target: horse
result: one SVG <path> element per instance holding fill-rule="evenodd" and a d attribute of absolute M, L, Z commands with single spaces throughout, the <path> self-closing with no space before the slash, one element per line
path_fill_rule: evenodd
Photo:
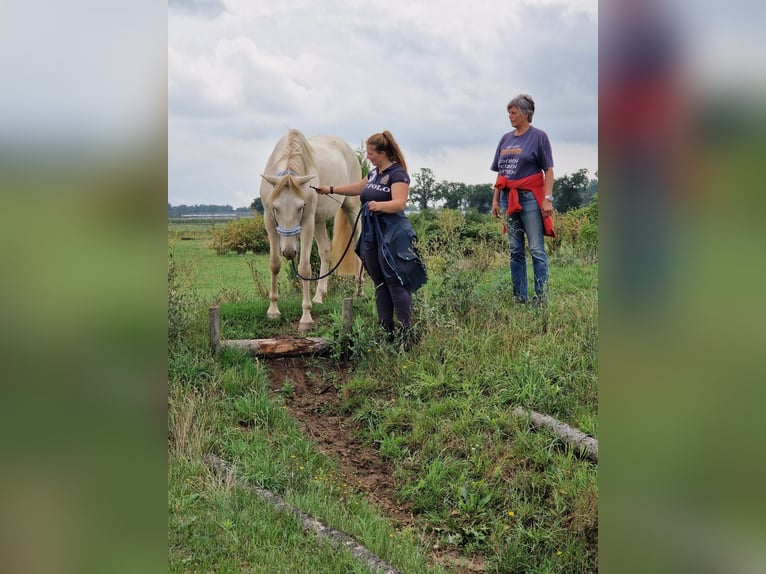
<path fill-rule="evenodd" d="M 319 195 L 310 188 L 309 181 L 316 187 L 323 184 L 334 185 L 360 181 L 362 177 L 360 165 L 355 153 L 347 143 L 336 136 L 320 135 L 307 139 L 299 130 L 292 129 L 276 143 L 265 167 L 260 188 L 260 196 L 264 209 L 264 221 L 270 245 L 270 263 L 271 279 L 267 317 L 274 320 L 280 317 L 278 282 L 282 256 L 293 262 L 300 247 L 298 274 L 303 278 L 311 277 L 310 257 L 313 241 L 316 240 L 320 259 L 320 276 L 326 275 L 330 266 L 331 247 L 326 224 L 333 217 L 332 260 L 338 261 L 351 240 L 358 241 L 361 230 L 352 231 L 361 207 L 359 196 Z M 361 292 L 361 278 L 362 264 L 351 245 L 337 269 L 337 273 L 357 275 L 357 294 Z M 302 314 L 298 327 L 301 332 L 309 331 L 313 325 L 309 285 L 309 280 L 303 279 Z M 318 280 L 313 302 L 322 304 L 327 293 L 328 277 Z"/>

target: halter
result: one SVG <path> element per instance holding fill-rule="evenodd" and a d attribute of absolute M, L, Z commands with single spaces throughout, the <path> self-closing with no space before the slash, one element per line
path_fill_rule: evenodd
<path fill-rule="evenodd" d="M 278 224 L 277 223 L 276 230 L 280 236 L 291 237 L 300 234 L 302 228 L 300 224 L 297 225 L 289 229 L 285 229 Z"/>
<path fill-rule="evenodd" d="M 276 230 L 279 235 L 285 237 L 291 237 L 300 234 L 302 229 L 300 223 L 293 227 L 288 229 L 283 228 L 277 221 Z M 276 174 L 277 178 L 286 175 L 298 176 L 298 174 L 292 170 L 286 169 Z"/>

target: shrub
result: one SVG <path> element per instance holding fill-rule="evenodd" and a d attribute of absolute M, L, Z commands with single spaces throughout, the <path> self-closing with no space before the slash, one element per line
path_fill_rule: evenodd
<path fill-rule="evenodd" d="M 590 202 L 586 207 L 582 208 L 587 217 L 587 221 L 582 227 L 580 235 L 580 246 L 585 256 L 596 256 L 598 252 L 598 247 L 599 243 L 598 238 L 599 219 L 598 200 L 598 194 L 595 194 Z"/>
<path fill-rule="evenodd" d="M 174 252 L 170 250 L 168 256 L 167 312 L 168 320 L 168 341 L 171 346 L 181 340 L 194 320 L 194 307 L 196 303 L 187 285 L 182 280 L 177 268 Z"/>
<path fill-rule="evenodd" d="M 269 243 L 262 215 L 256 214 L 254 218 L 232 220 L 223 226 L 212 230 L 212 237 L 210 246 L 219 254 L 224 254 L 231 251 L 242 254 L 247 252 L 262 253 L 269 253 Z"/>
<path fill-rule="evenodd" d="M 589 258 L 596 256 L 598 249 L 598 195 L 596 194 L 587 206 L 571 210 L 559 216 L 556 221 L 557 239 L 550 244 L 553 252 L 557 252 L 562 245 L 569 245 L 576 254 Z"/>

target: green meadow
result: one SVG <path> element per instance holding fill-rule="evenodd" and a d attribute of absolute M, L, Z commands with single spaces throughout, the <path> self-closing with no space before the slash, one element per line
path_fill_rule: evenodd
<path fill-rule="evenodd" d="M 168 293 L 168 496 L 169 570 L 173 572 L 373 572 L 367 565 L 303 530 L 295 516 L 274 511 L 243 483 L 271 490 L 296 508 L 349 535 L 387 563 L 406 573 L 468 572 L 471 564 L 488 572 L 565 573 L 598 571 L 598 467 L 546 430 L 534 429 L 526 420 L 510 415 L 515 407 L 524 407 L 553 417 L 598 438 L 598 263 L 592 239 L 582 240 L 595 212 L 580 210 L 559 216 L 560 239 L 550 245 L 550 300 L 541 307 L 513 304 L 507 254 L 497 222 L 445 210 L 433 214 L 413 216 L 430 282 L 416 293 L 414 305 L 420 342 L 408 352 L 383 341 L 377 326 L 372 286 L 366 278 L 362 296 L 354 300 L 353 326 L 343 355 L 340 342 L 342 298 L 351 297 L 355 288 L 351 277 L 331 277 L 328 301 L 311 309 L 316 325 L 311 334 L 331 340 L 331 354 L 323 372 L 347 429 L 391 468 L 396 500 L 412 514 L 404 528 L 371 502 L 366 492 L 342 481 L 338 461 L 320 451 L 286 407 L 291 388 L 274 389 L 269 380 L 270 362 L 228 349 L 214 357 L 209 349 L 207 317 L 210 305 L 219 305 L 223 338 L 257 338 L 297 333 L 294 326 L 301 313 L 301 286 L 285 261 L 280 278 L 282 317 L 277 321 L 266 320 L 268 265 L 265 253 L 219 254 L 211 246 L 211 225 L 169 224 Z M 210 452 L 234 465 L 242 483 L 220 476 L 203 461 Z"/>

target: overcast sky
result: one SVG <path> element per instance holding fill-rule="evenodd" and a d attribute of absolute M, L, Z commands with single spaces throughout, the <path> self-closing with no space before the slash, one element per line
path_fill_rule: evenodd
<path fill-rule="evenodd" d="M 480 184 L 495 181 L 489 166 L 500 136 L 511 129 L 505 109 L 510 98 L 525 91 L 537 101 L 533 125 L 547 132 L 552 142 L 556 175 L 564 175 L 586 167 L 592 176 L 598 168 L 597 141 L 597 0 L 487 0 L 468 2 L 397 0 L 375 3 L 346 0 L 284 0 L 277 2 L 245 0 L 169 0 L 168 29 L 168 200 L 172 205 L 208 203 L 247 207 L 258 194 L 262 169 L 277 140 L 293 127 L 307 135 L 335 134 L 356 148 L 372 133 L 389 129 L 399 142 L 413 176 L 422 168 L 432 168 L 436 179 Z"/>

